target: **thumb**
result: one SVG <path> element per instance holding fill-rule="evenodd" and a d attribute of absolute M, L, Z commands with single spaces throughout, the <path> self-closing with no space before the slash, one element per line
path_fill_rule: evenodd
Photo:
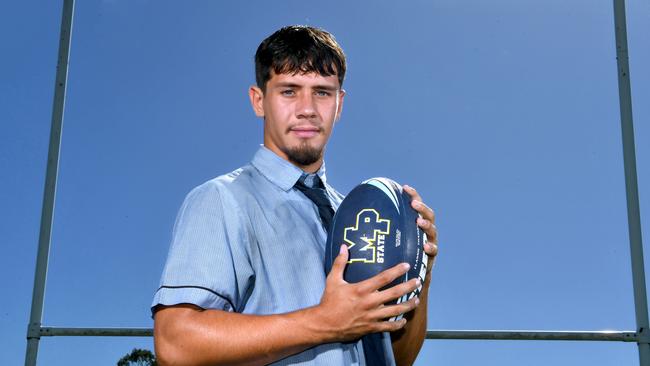
<path fill-rule="evenodd" d="M 343 244 L 340 248 L 340 251 L 334 261 L 330 272 L 330 276 L 332 276 L 337 279 L 343 279 L 343 274 L 345 267 L 347 263 L 349 254 L 347 245 Z"/>

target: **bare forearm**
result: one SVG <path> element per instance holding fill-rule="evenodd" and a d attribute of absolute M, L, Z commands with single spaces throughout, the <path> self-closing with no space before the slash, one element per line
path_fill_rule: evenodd
<path fill-rule="evenodd" d="M 407 322 L 404 328 L 391 334 L 392 343 L 396 364 L 399 366 L 404 366 L 413 365 L 425 339 L 427 323 L 428 293 L 430 278 L 430 273 L 426 279 L 419 297 L 420 301 L 419 305 L 411 312 L 405 315 Z"/>
<path fill-rule="evenodd" d="M 404 321 L 391 322 L 385 320 L 398 315 L 412 312 L 416 302 L 412 300 L 396 305 L 384 306 L 384 304 L 412 292 L 418 287 L 416 279 L 379 291 L 408 270 L 408 266 L 404 264 L 394 266 L 369 279 L 356 283 L 347 283 L 343 278 L 343 273 L 348 256 L 347 246 L 343 245 L 326 280 L 326 286 L 319 305 L 289 313 L 274 315 L 252 315 L 226 312 L 217 310 L 203 310 L 193 305 L 177 305 L 157 310 L 154 321 L 154 339 L 158 361 L 162 365 L 261 365 L 270 363 L 319 344 L 355 340 L 368 333 L 397 331 L 405 325 Z"/>
<path fill-rule="evenodd" d="M 318 344 L 328 342 L 330 337 L 323 331 L 311 326 L 314 322 L 310 319 L 312 308 L 291 313 L 265 316 L 231 313 L 220 311 L 200 311 L 191 307 L 161 309 L 156 315 L 155 324 L 155 348 L 161 365 L 264 365 L 304 350 Z"/>

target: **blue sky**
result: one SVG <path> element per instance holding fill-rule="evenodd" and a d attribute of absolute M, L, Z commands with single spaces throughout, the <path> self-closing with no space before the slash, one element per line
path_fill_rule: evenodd
<path fill-rule="evenodd" d="M 620 135 L 612 4 L 603 0 L 489 1 L 335 2 L 252 2 L 80 0 L 76 7 L 58 190 L 43 323 L 50 326 L 152 326 L 148 310 L 166 256 L 173 220 L 186 193 L 195 185 L 247 163 L 261 141 L 262 128 L 249 107 L 246 90 L 254 80 L 252 58 L 259 41 L 285 24 L 311 24 L 333 32 L 349 56 L 345 106 L 326 155 L 329 181 L 343 193 L 368 177 L 385 176 L 416 187 L 437 213 L 440 236 L 440 254 L 430 290 L 429 329 L 634 330 L 634 319 Z M 3 50 L 0 60 L 0 104 L 2 132 L 0 136 L 0 208 L 0 244 L 5 254 L 0 257 L 0 365 L 19 365 L 23 361 L 38 234 L 60 22 L 60 2 L 7 2 L 0 13 Z M 632 343 L 459 341 L 428 340 L 416 365 L 637 365 L 636 345 Z M 650 2 L 628 1 L 628 26 L 643 234 L 648 242 L 650 193 Z M 40 365 L 113 364 L 133 347 L 152 348 L 150 338 L 42 338 L 39 357 Z"/>

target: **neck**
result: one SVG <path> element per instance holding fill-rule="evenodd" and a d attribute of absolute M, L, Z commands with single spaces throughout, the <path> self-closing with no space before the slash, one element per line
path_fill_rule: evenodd
<path fill-rule="evenodd" d="M 313 163 L 307 165 L 303 165 L 289 158 L 287 154 L 272 144 L 267 143 L 267 141 L 264 141 L 264 146 L 270 150 L 283 159 L 307 173 L 316 173 L 321 167 L 323 163 L 323 152 L 321 152 L 321 156 Z"/>
<path fill-rule="evenodd" d="M 322 166 L 323 160 L 321 157 L 318 161 L 312 164 L 308 165 L 300 165 L 295 162 L 292 161 L 287 159 L 288 161 L 302 170 L 307 173 L 312 174 L 317 172 L 320 168 Z"/>

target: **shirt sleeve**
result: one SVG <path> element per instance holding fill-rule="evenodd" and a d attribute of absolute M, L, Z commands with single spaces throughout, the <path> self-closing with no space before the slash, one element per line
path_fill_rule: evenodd
<path fill-rule="evenodd" d="M 168 256 L 162 275 L 159 288 L 155 293 L 152 305 L 152 313 L 161 305 L 175 305 L 183 303 L 193 304 L 204 309 L 216 309 L 228 311 L 238 311 L 242 306 L 241 302 L 248 282 L 253 275 L 244 249 L 246 237 L 241 222 L 238 218 L 236 207 L 224 207 L 236 205 L 236 202 L 223 202 L 227 200 L 217 183 L 210 181 L 196 188 L 188 194 L 179 211 L 174 228 Z"/>

